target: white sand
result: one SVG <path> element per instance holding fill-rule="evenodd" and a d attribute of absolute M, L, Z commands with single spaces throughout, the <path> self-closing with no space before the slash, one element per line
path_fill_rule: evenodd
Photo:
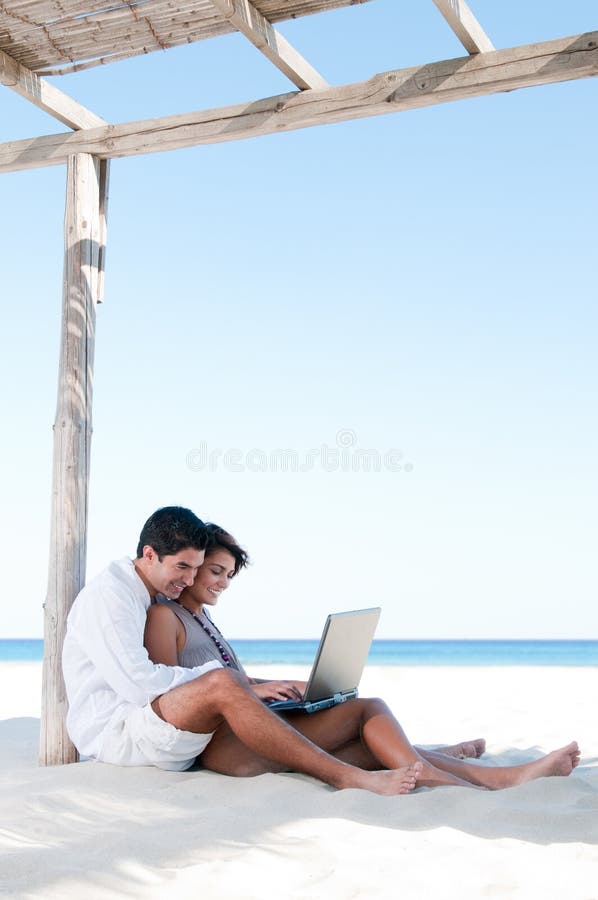
<path fill-rule="evenodd" d="M 280 898 L 346 900 L 350 898 L 459 899 L 482 898 L 593 900 L 598 897 L 598 754 L 595 669 L 465 668 L 371 668 L 362 681 L 362 695 L 377 694 L 387 698 L 412 740 L 428 744 L 484 735 L 488 741 L 487 764 L 520 763 L 577 738 L 583 751 L 582 765 L 571 777 L 543 779 L 494 794 L 459 788 L 421 789 L 407 797 L 383 798 L 360 791 L 336 792 L 314 780 L 293 774 L 234 780 L 205 772 L 168 773 L 153 769 L 122 769 L 91 763 L 42 770 L 36 766 L 41 666 L 34 664 L 1 664 L 0 747 L 2 794 L 0 893 L 9 897 L 66 900 L 105 898 L 205 898 L 211 900 Z"/>

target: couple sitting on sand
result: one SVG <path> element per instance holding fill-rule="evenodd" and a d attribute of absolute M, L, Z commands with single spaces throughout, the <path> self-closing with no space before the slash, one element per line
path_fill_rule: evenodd
<path fill-rule="evenodd" d="M 227 775 L 246 776 L 290 770 L 307 774 L 337 788 L 362 788 L 381 794 L 404 794 L 419 786 L 453 785 L 491 789 L 506 788 L 542 776 L 569 775 L 580 759 L 576 742 L 528 764 L 505 767 L 485 767 L 462 758 L 479 756 L 485 748 L 482 740 L 431 750 L 412 746 L 387 705 L 381 699 L 356 699 L 312 714 L 272 712 L 262 701 L 299 696 L 305 685 L 296 681 L 263 681 L 248 678 L 233 651 L 206 613 L 247 561 L 247 555 L 229 534 L 215 525 L 205 525 L 188 509 L 168 506 L 155 512 L 143 527 L 134 561 L 128 558 L 112 563 L 80 592 L 69 614 L 63 653 L 63 668 L 69 705 L 67 724 L 72 741 L 83 755 L 115 765 L 152 765 L 171 770 L 186 770 L 198 759 L 204 768 Z"/>

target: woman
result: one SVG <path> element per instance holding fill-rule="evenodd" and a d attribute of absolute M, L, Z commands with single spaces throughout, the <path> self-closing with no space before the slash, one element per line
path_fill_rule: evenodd
<path fill-rule="evenodd" d="M 485 768 L 468 762 L 462 757 L 480 755 L 484 749 L 484 741 L 476 741 L 437 750 L 426 750 L 411 745 L 397 720 L 382 700 L 359 698 L 310 715 L 299 712 L 281 713 L 290 724 L 319 747 L 341 760 L 367 770 L 392 769 L 417 765 L 417 785 L 457 785 L 487 789 L 499 789 L 548 775 L 569 775 L 579 762 L 579 750 L 575 742 L 536 761 L 518 766 Z M 215 525 L 207 525 L 213 542 L 192 586 L 184 591 L 178 600 L 165 599 L 149 608 L 144 643 L 154 663 L 192 667 L 214 659 L 242 673 L 257 696 L 264 700 L 300 697 L 306 683 L 293 680 L 268 681 L 248 678 L 234 652 L 211 620 L 206 608 L 216 605 L 221 594 L 247 562 L 247 554 L 227 532 Z M 204 767 L 224 774 L 235 775 L 255 775 L 279 770 L 273 763 L 245 748 L 226 726 L 216 732 L 201 758 Z"/>
<path fill-rule="evenodd" d="M 211 619 L 206 607 L 216 605 L 222 591 L 228 588 L 232 580 L 248 563 L 248 555 L 227 532 L 218 526 L 209 523 L 208 527 L 213 543 L 191 589 L 186 590 L 177 601 L 162 598 L 160 604 L 150 607 L 145 635 L 145 643 L 152 661 L 170 665 L 179 665 L 191 668 L 215 659 L 246 675 L 233 649 Z M 285 680 L 271 681 L 246 677 L 255 693 L 264 701 L 296 698 L 305 690 L 306 682 Z M 442 748 L 442 752 L 457 758 L 480 757 L 485 749 L 485 740 L 477 739 Z"/>

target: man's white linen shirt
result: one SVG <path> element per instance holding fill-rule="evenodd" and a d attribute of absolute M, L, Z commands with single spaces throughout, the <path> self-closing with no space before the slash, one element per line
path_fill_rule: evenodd
<path fill-rule="evenodd" d="M 103 732 L 112 717 L 128 704 L 143 707 L 160 695 L 220 666 L 217 660 L 191 669 L 152 663 L 143 644 L 146 614 L 151 602 L 149 592 L 136 571 L 132 560 L 126 557 L 112 563 L 85 586 L 76 599 L 68 616 L 62 661 L 68 701 L 67 729 L 72 740 L 83 755 L 96 758 L 101 749 Z"/>

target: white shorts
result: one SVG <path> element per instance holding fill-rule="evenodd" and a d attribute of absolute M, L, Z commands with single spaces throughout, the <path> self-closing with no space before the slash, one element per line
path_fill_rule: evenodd
<path fill-rule="evenodd" d="M 98 761 L 124 766 L 156 766 L 165 770 L 180 771 L 188 769 L 207 746 L 213 734 L 198 734 L 180 730 L 162 719 L 155 713 L 150 704 L 139 707 L 129 703 L 117 710 L 106 727 L 100 752 L 97 757 Z"/>

